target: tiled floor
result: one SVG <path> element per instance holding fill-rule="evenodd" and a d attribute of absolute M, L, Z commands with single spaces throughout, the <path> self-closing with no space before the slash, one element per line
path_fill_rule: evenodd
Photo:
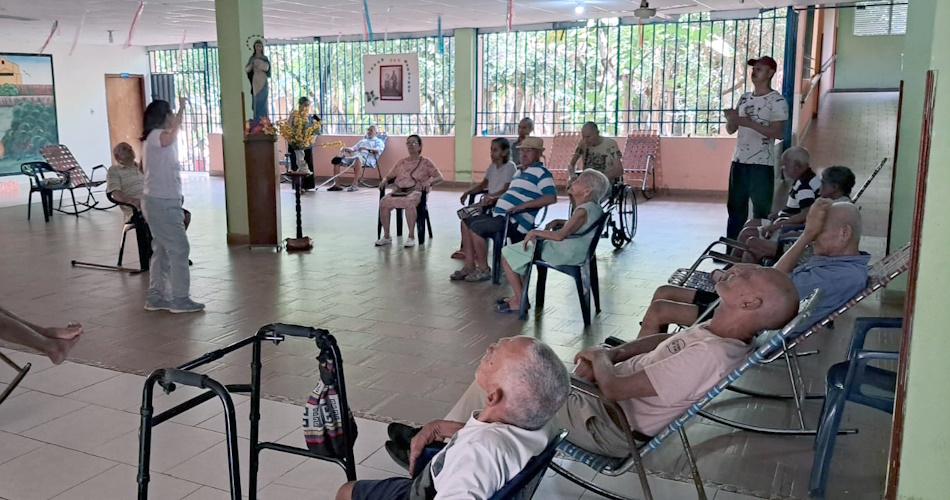
<path fill-rule="evenodd" d="M 50 325 L 82 320 L 87 332 L 69 357 L 74 362 L 51 370 L 33 369 L 19 394 L 0 406 L 0 433 L 13 444 L 0 446 L 0 483 L 11 489 L 0 499 L 49 498 L 80 487 L 74 494 L 114 498 L 108 488 L 128 488 L 133 482 L 135 415 L 142 376 L 157 367 L 173 366 L 253 333 L 259 326 L 276 321 L 328 327 L 342 345 L 351 406 L 368 419 L 422 422 L 443 416 L 470 381 L 486 345 L 501 337 L 523 333 L 546 341 L 568 362 L 577 350 L 611 335 L 631 338 L 654 290 L 675 268 L 689 263 L 725 226 L 723 200 L 658 198 L 641 204 L 636 241 L 617 252 L 605 241 L 598 250 L 603 310 L 585 330 L 572 284 L 555 275 L 550 281 L 543 314 L 525 322 L 490 312 L 491 299 L 508 292 L 505 286 L 448 282 L 448 276 L 459 264 L 447 258 L 458 244 L 457 192 L 438 191 L 432 197 L 434 239 L 417 248 L 373 248 L 377 192 L 305 194 L 304 231 L 314 238 L 315 250 L 302 254 L 226 247 L 223 184 L 220 179 L 188 174 L 185 178 L 186 204 L 195 215 L 191 231 L 193 296 L 209 305 L 207 312 L 188 316 L 142 311 L 147 277 L 70 267 L 71 258 L 109 263 L 115 258 L 120 214 L 96 212 L 74 218 L 58 214 L 46 225 L 40 217 L 26 222 L 24 207 L 0 208 L 2 304 L 30 319 Z M 811 439 L 756 436 L 697 421 L 688 428 L 704 479 L 727 489 L 769 497 L 803 497 L 811 460 Z M 816 165 L 846 164 L 854 169 L 860 185 L 882 156 L 892 156 L 896 97 L 892 94 L 836 94 L 827 99 L 806 141 Z M 204 407 L 176 418 L 168 440 L 187 442 L 183 449 L 156 450 L 156 471 L 168 475 L 168 497 L 215 498 L 227 478 L 188 465 L 223 462 L 201 456 L 220 452 L 220 429 L 215 427 L 213 409 Z M 880 490 L 886 456 L 888 416 L 858 409 L 846 412 L 846 421 L 863 429 L 860 435 L 839 440 L 830 490 L 836 497 L 865 498 Z M 313 387 L 315 345 L 290 340 L 264 351 L 264 391 L 276 400 L 301 402 Z M 824 370 L 841 358 L 854 316 L 881 314 L 878 300 L 869 300 L 839 322 L 835 331 L 811 340 L 823 353 L 803 361 L 813 391 L 822 391 Z M 861 200 L 866 227 L 865 249 L 880 257 L 886 221 L 889 171 L 884 171 Z M 338 470 L 317 488 L 306 468 L 318 466 L 274 460 L 266 473 L 272 498 L 308 487 L 312 493 L 343 481 Z M 793 423 L 788 405 L 724 397 L 717 405 L 718 412 L 774 425 Z M 377 423 L 364 420 L 358 446 L 373 447 L 360 458 L 367 478 L 393 467 L 379 447 L 384 440 Z M 44 453 L 56 454 L 55 463 L 82 462 L 73 475 L 34 487 L 22 472 L 49 459 Z M 204 371 L 225 383 L 249 377 L 247 351 L 209 364 Z M 684 475 L 686 464 L 675 441 L 647 459 L 647 466 L 665 476 Z M 268 430 L 274 440 L 297 435 L 298 411 L 272 406 L 278 424 Z M 578 498 L 581 492 L 560 478 L 544 482 L 545 498 Z M 781 386 L 784 374 L 779 365 L 745 382 L 758 387 Z M 292 236 L 293 197 L 285 185 L 282 197 L 284 233 Z M 689 485 L 671 483 L 670 488 L 686 487 L 658 498 L 688 498 Z M 562 217 L 567 209 L 563 199 L 547 216 Z M 71 450 L 60 454 L 42 450 L 56 446 Z M 8 370 L 0 366 L 0 383 L 8 379 Z M 125 254 L 135 260 L 134 242 Z M 614 480 L 634 484 L 632 475 Z M 807 408 L 813 421 L 819 407 Z"/>

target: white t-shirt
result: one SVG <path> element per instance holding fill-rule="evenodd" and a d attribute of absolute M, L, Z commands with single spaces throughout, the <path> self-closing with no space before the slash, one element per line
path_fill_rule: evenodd
<path fill-rule="evenodd" d="M 182 192 L 180 174 L 180 164 L 178 158 L 178 152 L 177 141 L 166 147 L 161 146 L 161 138 L 162 129 L 156 129 L 149 133 L 145 142 L 143 165 L 145 174 L 143 195 L 155 198 L 181 200 Z"/>
<path fill-rule="evenodd" d="M 759 124 L 768 125 L 776 121 L 785 121 L 789 118 L 788 106 L 783 96 L 778 91 L 774 91 L 761 96 L 756 96 L 751 92 L 743 94 L 736 107 L 739 117 L 748 117 Z M 739 126 L 737 132 L 737 142 L 733 160 L 740 163 L 773 166 L 777 163 L 773 150 L 774 140 L 766 137 L 751 128 Z"/>
<path fill-rule="evenodd" d="M 648 435 L 655 435 L 703 396 L 726 375 L 738 367 L 754 349 L 754 344 L 746 344 L 740 340 L 720 337 L 711 332 L 702 324 L 679 332 L 660 343 L 654 350 L 634 357 L 615 365 L 618 376 L 628 376 L 643 369 L 658 395 L 618 401 L 625 413 L 632 428 Z"/>
<path fill-rule="evenodd" d="M 488 190 L 489 194 L 497 194 L 505 188 L 506 184 L 510 183 L 517 170 L 515 163 L 510 161 L 500 167 L 493 163 L 489 165 L 486 171 L 485 176 L 488 182 Z"/>
<path fill-rule="evenodd" d="M 409 498 L 413 500 L 479 500 L 489 498 L 522 470 L 532 457 L 541 453 L 548 446 L 549 434 L 544 428 L 533 431 L 502 423 L 485 423 L 477 420 L 478 412 L 474 412 L 463 427 L 454 435 L 444 449 L 431 460 L 426 469 L 413 482 Z"/>

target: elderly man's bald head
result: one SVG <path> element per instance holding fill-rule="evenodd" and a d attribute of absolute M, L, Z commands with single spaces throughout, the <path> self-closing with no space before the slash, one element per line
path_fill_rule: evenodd
<path fill-rule="evenodd" d="M 776 269 L 748 264 L 739 264 L 730 269 L 716 287 L 722 301 L 720 306 L 714 314 L 711 328 L 721 336 L 735 338 L 749 342 L 760 330 L 780 328 L 789 322 L 797 313 L 799 300 L 797 290 L 787 274 Z"/>
<path fill-rule="evenodd" d="M 861 214 L 855 205 L 849 202 L 842 202 L 834 203 L 829 206 L 830 200 L 820 199 L 810 210 L 827 210 L 827 214 L 820 232 L 812 243 L 815 254 L 829 257 L 855 255 L 859 254 L 859 245 L 862 232 Z"/>
<path fill-rule="evenodd" d="M 850 242 L 856 245 L 859 243 L 862 233 L 862 218 L 859 210 L 853 203 L 847 202 L 837 202 L 830 207 L 826 226 L 837 227 L 835 228 L 850 227 Z"/>

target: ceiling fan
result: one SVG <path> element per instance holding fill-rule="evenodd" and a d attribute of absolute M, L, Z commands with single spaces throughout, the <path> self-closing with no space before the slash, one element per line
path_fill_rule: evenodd
<path fill-rule="evenodd" d="M 660 11 L 692 6 L 692 4 L 683 4 L 664 7 L 660 9 L 650 7 L 648 0 L 641 0 L 639 8 L 635 9 L 633 12 L 634 16 L 639 20 L 645 20 L 657 17 L 664 19 L 672 20 L 679 16 L 670 16 Z"/>

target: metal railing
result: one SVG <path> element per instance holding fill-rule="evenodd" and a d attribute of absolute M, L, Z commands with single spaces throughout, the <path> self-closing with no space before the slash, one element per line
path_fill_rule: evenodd
<path fill-rule="evenodd" d="M 763 13 L 756 19 L 712 20 L 705 14 L 689 14 L 677 21 L 636 25 L 621 24 L 618 19 L 589 20 L 586 24 L 565 29 L 480 33 L 478 37 L 481 64 L 477 102 L 477 130 L 486 135 L 513 134 L 522 116 L 533 117 L 538 134 L 549 135 L 560 131 L 577 130 L 585 121 L 593 121 L 608 135 L 624 135 L 632 130 L 653 129 L 666 136 L 718 135 L 724 131 L 722 109 L 733 107 L 742 93 L 751 90 L 747 60 L 769 54 L 779 63 L 775 82 L 781 82 L 786 32 L 784 10 L 777 9 Z"/>

